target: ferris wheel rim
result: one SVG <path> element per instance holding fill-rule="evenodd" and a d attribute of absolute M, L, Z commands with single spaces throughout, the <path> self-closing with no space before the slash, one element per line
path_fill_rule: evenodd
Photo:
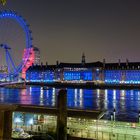
<path fill-rule="evenodd" d="M 10 19 L 16 21 L 22 28 L 24 32 L 26 41 L 24 42 L 26 42 L 25 45 L 26 43 L 25 48 L 28 49 L 29 49 L 29 51 L 26 52 L 26 56 L 27 56 L 25 60 L 24 59 L 24 63 L 22 59 L 18 66 L 17 67 L 16 72 L 14 73 L 12 72 L 7 74 L 10 75 L 10 74 L 17 75 L 21 70 L 22 72 L 22 70 L 26 64 L 28 60 L 30 53 L 30 47 L 31 48 L 33 47 L 32 42 L 32 33 L 29 27 L 29 24 L 27 24 L 26 20 L 20 15 L 15 12 L 16 11 L 10 11 L 12 10 L 6 11 L 6 10 L 4 11 L 0 11 L 0 19 Z"/>

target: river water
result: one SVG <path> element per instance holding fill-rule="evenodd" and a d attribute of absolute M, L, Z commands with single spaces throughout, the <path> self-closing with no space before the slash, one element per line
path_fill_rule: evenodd
<path fill-rule="evenodd" d="M 112 90 L 108 89 L 104 90 L 95 89 L 97 90 L 87 89 L 75 89 L 69 88 L 71 89 L 67 89 L 67 104 L 68 108 L 74 108 L 87 110 L 105 110 L 106 114 L 103 119 L 110 119 L 110 114 L 112 113 L 114 108 L 115 108 L 116 112 L 116 120 L 123 121 L 128 121 L 137 122 L 138 120 L 138 113 L 140 110 L 140 90 Z M 0 88 L 0 103 L 13 104 L 26 104 L 35 105 L 48 106 L 55 107 L 57 103 L 57 94 L 59 90 L 59 89 L 52 88 L 48 88 L 44 90 L 39 86 L 30 86 L 26 88 L 28 89 L 12 89 Z"/>

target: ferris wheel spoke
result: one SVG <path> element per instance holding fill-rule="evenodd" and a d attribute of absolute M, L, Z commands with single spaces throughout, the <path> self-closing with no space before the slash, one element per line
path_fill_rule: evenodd
<path fill-rule="evenodd" d="M 26 51 L 25 56 L 22 56 L 20 52 L 19 54 L 18 51 L 12 54 L 10 50 L 10 53 L 8 49 L 5 50 L 5 59 L 7 67 L 7 73 L 3 73 L 3 78 L 7 77 L 12 75 L 13 77 L 19 75 L 20 72 L 21 74 L 23 67 L 25 73 L 25 67 L 27 70 L 28 66 L 26 65 L 28 61 L 27 61 L 30 56 L 30 48 L 32 48 L 32 34 L 31 30 L 30 30 L 28 25 L 23 17 L 19 15 L 15 12 L 11 11 L 4 11 L 0 12 L 0 30 L 1 34 L 0 35 L 0 41 L 3 41 L 3 43 L 7 44 L 13 49 L 11 50 L 16 50 L 17 49 L 23 52 L 25 48 Z M 14 29 L 16 28 L 11 28 L 11 23 L 13 24 L 17 23 L 16 24 L 21 27 L 20 28 L 19 30 Z M 20 59 L 20 62 L 17 61 L 19 61 L 18 58 L 15 58 L 15 54 L 23 58 Z M 23 39 L 24 43 L 21 43 L 20 43 L 18 47 L 17 43 L 18 42 Z M 22 49 L 21 50 L 21 46 L 24 44 L 24 49 Z M 2 28 L 5 26 L 9 26 L 9 28 Z M 0 80 L 2 76 L 2 75 L 0 72 Z M 20 34 L 21 30 L 22 32 L 22 37 Z M 6 34 L 5 40 L 4 38 L 4 34 Z M 9 29 L 12 32 L 10 33 L 9 34 Z M 7 37 L 8 35 L 9 37 L 9 38 Z M 15 47 L 16 45 L 17 47 Z M 14 46 L 14 49 L 13 48 Z"/>

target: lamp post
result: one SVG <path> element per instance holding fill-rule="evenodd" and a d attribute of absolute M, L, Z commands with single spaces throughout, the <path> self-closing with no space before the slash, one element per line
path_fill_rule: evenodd
<path fill-rule="evenodd" d="M 140 110 L 138 114 L 138 120 L 140 124 Z"/>

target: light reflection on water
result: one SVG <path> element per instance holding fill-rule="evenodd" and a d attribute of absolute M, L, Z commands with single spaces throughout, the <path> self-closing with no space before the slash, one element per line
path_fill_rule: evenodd
<path fill-rule="evenodd" d="M 115 107 L 116 111 L 116 116 L 117 120 L 126 120 L 128 121 L 133 120 L 137 121 L 138 117 L 138 113 L 140 109 L 140 90 L 102 90 L 96 89 L 98 90 L 84 89 L 67 89 L 67 106 L 70 108 L 86 109 L 93 110 L 106 110 L 107 114 L 104 118 L 108 119 L 110 118 L 110 114 L 113 110 Z M 38 86 L 31 86 L 33 87 L 29 87 L 26 89 L 8 89 L 0 88 L 0 103 L 5 103 L 22 104 L 26 104 L 39 105 L 55 107 L 57 102 L 57 94 L 59 90 L 59 89 L 52 88 L 48 88 L 45 90 L 42 88 Z"/>

